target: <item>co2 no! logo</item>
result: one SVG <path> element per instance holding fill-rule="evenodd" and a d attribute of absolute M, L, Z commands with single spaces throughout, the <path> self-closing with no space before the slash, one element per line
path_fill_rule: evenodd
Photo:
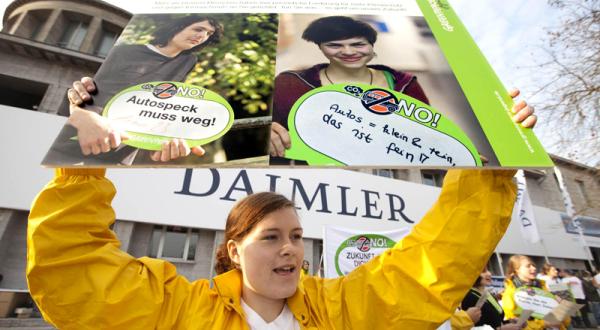
<path fill-rule="evenodd" d="M 166 99 L 171 97 L 177 94 L 178 90 L 178 88 L 175 84 L 166 82 L 157 85 L 153 88 L 152 93 L 156 98 L 162 99 Z"/>
<path fill-rule="evenodd" d="M 359 251 L 364 252 L 368 252 L 371 248 L 371 241 L 368 237 L 364 236 L 362 236 L 355 240 L 355 246 Z"/>
<path fill-rule="evenodd" d="M 361 97 L 361 102 L 364 107 L 369 111 L 373 113 L 381 115 L 385 115 L 396 112 L 398 109 L 398 99 L 391 92 L 381 89 L 372 89 L 363 93 Z"/>

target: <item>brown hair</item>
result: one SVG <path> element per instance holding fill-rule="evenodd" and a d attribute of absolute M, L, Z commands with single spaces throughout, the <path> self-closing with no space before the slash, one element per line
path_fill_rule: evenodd
<path fill-rule="evenodd" d="M 548 275 L 549 271 L 553 268 L 557 268 L 555 266 L 549 263 L 546 263 L 543 265 L 542 272 L 544 275 Z"/>
<path fill-rule="evenodd" d="M 244 239 L 260 221 L 264 219 L 267 215 L 280 209 L 290 207 L 295 208 L 294 203 L 282 195 L 271 192 L 262 192 L 260 193 L 252 194 L 239 201 L 231 210 L 228 216 L 225 229 L 225 236 L 223 242 L 217 250 L 216 257 L 215 270 L 217 274 L 221 274 L 233 269 L 237 266 L 230 258 L 227 247 L 228 240 L 240 241 Z"/>
<path fill-rule="evenodd" d="M 509 278 L 514 275 L 516 275 L 517 270 L 520 266 L 522 261 L 525 260 L 529 261 L 529 262 L 533 263 L 533 261 L 530 257 L 523 255 L 514 255 L 509 258 L 506 274 L 507 278 Z"/>

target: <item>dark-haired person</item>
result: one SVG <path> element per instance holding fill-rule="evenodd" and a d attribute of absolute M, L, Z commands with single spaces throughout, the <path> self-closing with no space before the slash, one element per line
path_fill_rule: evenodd
<path fill-rule="evenodd" d="M 120 144 L 128 136 L 120 129 L 112 125 L 108 119 L 101 116 L 102 110 L 111 97 L 127 87 L 150 81 L 184 81 L 197 62 L 197 52 L 209 45 L 217 43 L 223 35 L 223 27 L 217 20 L 208 16 L 188 15 L 164 23 L 152 33 L 152 40 L 146 45 L 119 44 L 113 48 L 93 79 L 87 77 L 73 83 L 73 87 L 66 92 L 70 102 L 70 116 L 68 122 L 59 135 L 61 143 L 53 146 L 45 162 L 64 164 L 119 164 L 130 165 L 135 161 L 144 163 L 150 160 L 165 162 L 188 155 L 190 151 L 198 155 L 203 155 L 204 151 L 201 147 L 189 148 L 183 139 L 175 139 L 163 144 L 162 150 L 154 152 L 142 152 L 138 149 Z M 86 105 L 84 110 L 81 106 L 86 102 L 93 102 L 93 105 Z M 74 141 L 69 138 L 78 135 L 78 141 Z"/>
<path fill-rule="evenodd" d="M 265 329 L 434 329 L 451 316 L 507 228 L 516 196 L 516 188 L 512 180 L 515 171 L 489 170 L 449 171 L 437 202 L 404 239 L 388 250 L 345 276 L 328 279 L 300 275 L 304 254 L 302 226 L 294 204 L 281 195 L 268 192 L 254 194 L 236 203 L 227 218 L 223 243 L 218 249 L 215 268 L 219 274 L 212 282 L 202 278 L 191 283 L 176 272 L 176 267 L 167 261 L 144 257 L 137 259 L 120 250 L 118 239 L 109 228 L 116 218 L 110 202 L 116 190 L 100 169 L 59 169 L 55 178 L 37 197 L 31 209 L 28 227 L 28 254 L 27 277 L 30 292 L 46 319 L 61 329 Z M 215 221 L 204 209 L 206 221 Z"/>
<path fill-rule="evenodd" d="M 288 117 L 294 103 L 304 94 L 315 88 L 332 84 L 353 82 L 377 86 L 397 91 L 429 104 L 427 96 L 417 81 L 416 77 L 411 74 L 395 70 L 383 65 L 367 65 L 375 57 L 374 46 L 377 39 L 377 32 L 367 23 L 345 16 L 330 16 L 317 19 L 309 24 L 302 34 L 302 38 L 307 41 L 316 44 L 327 59 L 328 63 L 317 64 L 305 70 L 293 71 L 285 71 L 276 76 L 273 103 L 273 122 L 271 128 L 270 154 L 272 164 L 284 164 L 290 161 L 282 158 L 286 149 L 291 148 L 288 124 Z M 527 106 L 523 101 L 513 107 L 514 118 L 516 122 L 521 122 L 524 127 L 532 127 L 535 123 L 535 116 L 530 116 L 533 112 L 532 108 Z M 511 91 L 511 96 L 516 97 L 519 91 Z"/>
<path fill-rule="evenodd" d="M 487 325 L 498 330 L 517 330 L 521 328 L 514 323 L 507 323 L 503 324 L 504 314 L 501 304 L 489 293 L 485 302 L 481 307 L 481 316 L 474 324 L 474 326 L 482 326 Z M 492 274 L 486 267 L 481 273 L 461 303 L 461 307 L 464 311 L 474 307 L 481 296 L 485 291 L 486 287 L 492 285 Z"/>

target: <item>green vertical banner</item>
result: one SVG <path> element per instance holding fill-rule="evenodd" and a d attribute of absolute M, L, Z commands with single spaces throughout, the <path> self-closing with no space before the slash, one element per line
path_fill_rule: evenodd
<path fill-rule="evenodd" d="M 416 0 L 425 18 L 456 77 L 495 153 L 502 167 L 552 167 L 553 163 L 531 129 L 524 128 L 512 121 L 510 109 L 513 105 L 513 101 L 498 77 L 464 26 L 446 0 Z"/>

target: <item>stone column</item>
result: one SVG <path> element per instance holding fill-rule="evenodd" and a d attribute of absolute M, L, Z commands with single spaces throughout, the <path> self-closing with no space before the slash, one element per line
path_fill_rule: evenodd
<path fill-rule="evenodd" d="M 88 27 L 88 30 L 80 48 L 80 51 L 84 53 L 93 54 L 95 49 L 96 44 L 102 34 L 102 19 L 98 17 L 93 17 L 93 18 Z"/>
<path fill-rule="evenodd" d="M 9 31 L 7 32 L 12 35 L 16 35 L 16 33 L 19 29 L 19 28 L 22 24 L 28 12 L 25 12 L 21 13 L 13 25 L 11 26 Z"/>
<path fill-rule="evenodd" d="M 38 41 L 43 42 L 47 42 L 47 39 L 50 34 L 50 33 L 55 26 L 61 14 L 62 10 L 60 9 L 54 9 L 48 17 L 48 18 L 42 27 L 37 35 L 35 40 Z"/>

